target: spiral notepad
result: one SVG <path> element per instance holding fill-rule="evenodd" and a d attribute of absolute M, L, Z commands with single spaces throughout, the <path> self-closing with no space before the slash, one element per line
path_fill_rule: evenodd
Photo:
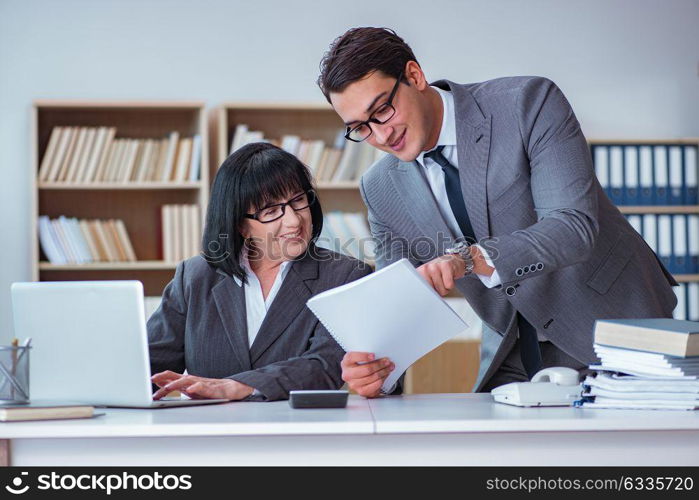
<path fill-rule="evenodd" d="M 355 351 L 375 353 L 376 358 L 389 357 L 397 367 L 385 380 L 382 387 L 386 391 L 390 390 L 403 372 L 417 360 L 443 343 L 464 331 L 468 326 L 420 275 L 407 259 L 403 259 L 361 279 L 316 295 L 307 302 L 308 306 L 346 352 Z"/>

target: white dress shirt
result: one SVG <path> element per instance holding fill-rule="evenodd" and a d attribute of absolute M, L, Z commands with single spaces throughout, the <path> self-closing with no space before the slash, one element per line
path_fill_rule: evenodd
<path fill-rule="evenodd" d="M 430 158 L 425 158 L 426 152 L 421 152 L 416 161 L 425 169 L 428 182 L 437 202 L 441 214 L 447 225 L 457 238 L 464 236 L 452 211 L 448 198 L 445 185 L 445 175 L 440 165 Z M 443 116 L 440 134 L 434 149 L 440 146 L 444 146 L 442 153 L 451 164 L 458 168 L 458 162 L 456 134 L 455 109 L 452 93 L 436 87 L 432 87 L 441 96 L 443 107 Z M 497 270 L 494 270 L 491 276 L 475 274 L 487 288 L 492 288 L 502 283 Z M 486 262 L 490 267 L 495 268 L 492 261 L 482 247 L 476 245 L 484 256 Z"/>
<path fill-rule="evenodd" d="M 280 265 L 278 273 L 266 299 L 264 297 L 261 284 L 255 273 L 251 269 L 248 258 L 248 252 L 245 247 L 241 253 L 240 262 L 241 266 L 246 272 L 248 284 L 244 284 L 239 278 L 234 276 L 236 284 L 244 287 L 246 310 L 246 314 L 248 337 L 248 346 L 251 347 L 257 335 L 266 315 L 278 292 L 293 262 L 294 261 L 285 261 Z M 253 397 L 261 394 L 257 388 L 253 388 L 253 393 L 249 396 Z"/>
<path fill-rule="evenodd" d="M 255 273 L 251 269 L 248 258 L 246 248 L 241 253 L 240 264 L 246 272 L 248 283 L 244 285 L 239 278 L 234 277 L 235 281 L 238 286 L 244 286 L 248 337 L 248 346 L 251 347 L 261 326 L 268 310 L 277 294 L 290 268 L 293 261 L 284 261 L 280 266 L 275 280 L 266 299 L 264 298 L 261 284 Z"/>

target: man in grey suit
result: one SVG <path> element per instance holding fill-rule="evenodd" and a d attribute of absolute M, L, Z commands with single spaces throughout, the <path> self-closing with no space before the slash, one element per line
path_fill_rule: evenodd
<path fill-rule="evenodd" d="M 382 28 L 354 28 L 335 40 L 323 58 L 318 85 L 347 126 L 347 140 L 365 141 L 388 154 L 361 177 L 361 194 L 367 206 L 372 235 L 377 241 L 377 267 L 383 267 L 405 256 L 442 296 L 456 286 L 484 322 L 480 369 L 475 391 L 487 391 L 505 382 L 528 380 L 537 370 L 550 366 L 569 366 L 578 370 L 597 360 L 592 347 L 594 320 L 602 318 L 670 317 L 677 301 L 671 287 L 677 283 L 605 194 L 595 176 L 588 146 L 568 100 L 552 81 L 539 77 L 513 77 L 463 85 L 442 79 L 429 85 L 410 47 L 392 31 Z M 383 360 L 371 361 L 370 353 L 346 353 L 342 363 L 344 380 L 357 392 L 370 398 L 377 395 Z"/>

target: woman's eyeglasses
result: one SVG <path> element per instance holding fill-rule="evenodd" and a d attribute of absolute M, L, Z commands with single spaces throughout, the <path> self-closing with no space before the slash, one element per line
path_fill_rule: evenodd
<path fill-rule="evenodd" d="M 303 210 L 310 207 L 316 200 L 316 194 L 314 190 L 309 190 L 283 203 L 274 204 L 266 207 L 251 214 L 245 214 L 245 217 L 256 220 L 262 223 L 269 223 L 279 219 L 285 215 L 286 206 L 290 206 L 295 211 Z"/>

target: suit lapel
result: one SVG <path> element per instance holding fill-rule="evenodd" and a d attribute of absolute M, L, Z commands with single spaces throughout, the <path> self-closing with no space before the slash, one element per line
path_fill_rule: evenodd
<path fill-rule="evenodd" d="M 233 277 L 226 275 L 223 271 L 217 270 L 223 277 L 212 289 L 213 297 L 227 337 L 243 371 L 251 370 L 251 365 L 248 340 L 245 293 L 243 287 L 238 285 Z"/>
<path fill-rule="evenodd" d="M 422 234 L 435 244 L 434 251 L 430 250 L 430 255 L 424 255 L 422 249 L 415 249 L 421 252 L 420 257 L 422 261 L 427 261 L 437 257 L 453 242 L 454 236 L 442 217 L 436 201 L 427 181 L 422 171 L 422 167 L 416 162 L 409 163 L 405 162 L 400 162 L 389 170 L 389 174 L 393 182 L 397 192 L 403 203 L 405 211 L 414 222 Z"/>
<path fill-rule="evenodd" d="M 491 117 L 484 115 L 470 92 L 464 86 L 445 80 L 432 83 L 436 86 L 453 92 L 456 120 L 457 150 L 459 163 L 460 181 L 465 204 L 477 239 L 485 238 L 490 236 L 490 227 L 487 206 L 487 173 L 490 145 Z"/>
<path fill-rule="evenodd" d="M 250 349 L 250 360 L 253 365 L 260 357 L 279 337 L 293 320 L 306 306 L 306 301 L 313 295 L 311 290 L 305 281 L 318 279 L 318 263 L 308 251 L 303 257 L 293 263 L 265 317 L 259 331 Z"/>

